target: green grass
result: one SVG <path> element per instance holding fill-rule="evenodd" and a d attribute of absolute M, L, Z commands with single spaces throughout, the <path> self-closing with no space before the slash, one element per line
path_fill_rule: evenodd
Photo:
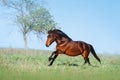
<path fill-rule="evenodd" d="M 102 62 L 101 64 L 91 55 L 90 54 L 90 59 L 92 66 L 84 65 L 83 66 L 84 61 L 82 57 L 80 56 L 75 57 L 71 57 L 64 55 L 59 55 L 52 66 L 47 66 L 48 64 L 48 57 L 49 57 L 51 52 L 49 51 L 32 50 L 14 49 L 0 49 L 0 80 L 120 80 L 120 55 L 112 55 L 108 54 L 108 55 L 104 53 L 105 54 L 100 54 L 99 56 Z"/>

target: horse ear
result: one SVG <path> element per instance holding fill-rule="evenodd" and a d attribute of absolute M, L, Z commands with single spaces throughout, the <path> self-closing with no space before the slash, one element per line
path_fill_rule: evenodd
<path fill-rule="evenodd" d="M 50 29 L 49 31 L 48 29 L 48 34 L 50 34 L 52 32 L 56 31 L 58 29 Z"/>
<path fill-rule="evenodd" d="M 51 30 L 49 30 L 48 33 L 49 34 L 53 31 Z"/>
<path fill-rule="evenodd" d="M 52 32 L 56 31 L 58 29 L 54 28 L 52 28 L 48 30 L 48 34 L 50 34 Z"/>

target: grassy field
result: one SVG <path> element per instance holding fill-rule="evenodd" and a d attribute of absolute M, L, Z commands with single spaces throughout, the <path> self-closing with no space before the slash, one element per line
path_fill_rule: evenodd
<path fill-rule="evenodd" d="M 120 80 L 120 55 L 114 54 L 116 55 L 108 55 L 104 53 L 105 54 L 99 54 L 99 56 L 102 62 L 101 64 L 91 55 L 90 54 L 90 59 L 92 66 L 84 65 L 83 66 L 84 61 L 82 57 L 81 56 L 75 57 L 71 57 L 64 55 L 59 55 L 59 56 L 54 63 L 53 66 L 47 66 L 48 64 L 48 57 L 49 57 L 51 52 L 49 51 L 32 50 L 14 49 L 0 49 L 0 80 Z"/>

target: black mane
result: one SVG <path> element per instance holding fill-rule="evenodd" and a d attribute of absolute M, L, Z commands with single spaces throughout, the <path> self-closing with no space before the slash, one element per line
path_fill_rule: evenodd
<path fill-rule="evenodd" d="M 71 38 L 67 36 L 64 32 L 58 29 L 53 29 L 55 30 L 51 30 L 47 32 L 49 33 L 53 32 L 58 34 L 63 37 L 70 39 L 68 40 L 73 40 Z"/>

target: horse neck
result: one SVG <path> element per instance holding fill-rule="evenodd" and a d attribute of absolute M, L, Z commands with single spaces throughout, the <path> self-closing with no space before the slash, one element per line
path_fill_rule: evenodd
<path fill-rule="evenodd" d="M 58 38 L 56 40 L 57 45 L 60 45 L 65 44 L 73 40 L 63 37 L 61 38 L 62 39 Z"/>

